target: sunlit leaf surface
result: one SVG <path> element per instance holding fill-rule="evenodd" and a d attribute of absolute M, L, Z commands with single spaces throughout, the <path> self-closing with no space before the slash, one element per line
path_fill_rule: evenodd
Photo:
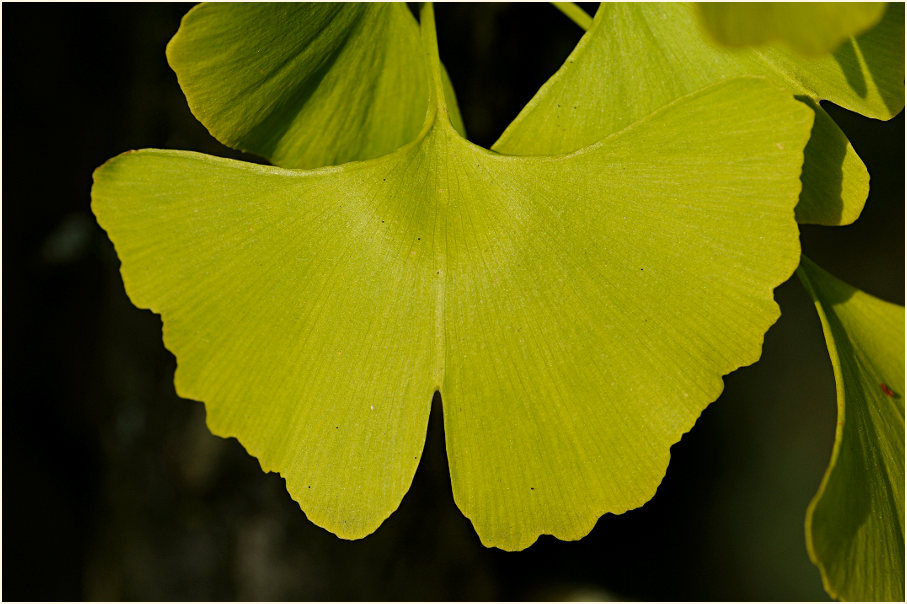
<path fill-rule="evenodd" d="M 368 535 L 398 506 L 419 463 L 433 391 L 441 391 L 454 498 L 487 546 L 524 549 L 542 533 L 573 540 L 586 535 L 601 514 L 637 508 L 653 495 L 668 464 L 669 450 L 722 389 L 721 376 L 759 359 L 763 334 L 779 315 L 771 290 L 789 277 L 799 260 L 798 229 L 794 217 L 803 154 L 814 112 L 760 78 L 730 80 L 683 97 L 614 134 L 569 155 L 508 158 L 464 141 L 448 121 L 430 5 L 423 10 L 424 61 L 431 74 L 425 122 L 415 140 L 387 156 L 314 170 L 287 170 L 178 151 L 147 150 L 120 155 L 95 171 L 93 210 L 116 246 L 128 295 L 136 305 L 162 314 L 165 344 L 176 356 L 178 394 L 205 402 L 212 432 L 237 439 L 270 470 L 285 476 L 288 490 L 314 522 L 348 539 Z"/>
<path fill-rule="evenodd" d="M 598 11 L 592 26 L 557 73 L 548 81 L 491 148 L 502 153 L 526 155 L 571 152 L 619 130 L 678 97 L 727 78 L 748 75 L 765 77 L 811 103 L 817 115 L 804 166 L 804 191 L 796 211 L 799 222 L 834 225 L 851 223 L 859 216 L 868 192 L 868 172 L 842 132 L 817 104 L 822 98 L 872 117 L 888 119 L 904 108 L 904 5 L 891 5 L 879 26 L 841 46 L 833 55 L 808 58 L 778 48 L 723 50 L 704 36 L 695 7 L 669 3 L 604 3 Z"/>
<path fill-rule="evenodd" d="M 814 301 L 822 323 L 837 385 L 838 422 L 832 458 L 819 490 L 809 507 L 806 526 L 808 548 L 811 558 L 820 568 L 826 589 L 832 596 L 851 601 L 904 601 L 904 581 L 904 471 L 905 316 L 903 307 L 880 300 L 837 279 L 804 257 L 798 274 Z"/>

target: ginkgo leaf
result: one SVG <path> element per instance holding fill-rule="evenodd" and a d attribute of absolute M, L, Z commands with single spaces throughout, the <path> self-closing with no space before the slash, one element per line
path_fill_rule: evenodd
<path fill-rule="evenodd" d="M 903 601 L 905 596 L 904 475 L 905 307 L 880 300 L 837 279 L 804 257 L 797 274 L 813 299 L 820 317 L 837 384 L 838 421 L 832 457 L 818 492 L 808 508 L 806 526 L 807 543 L 810 556 L 820 569 L 826 590 L 836 598 L 852 601 Z"/>
<path fill-rule="evenodd" d="M 698 6 L 706 29 L 720 43 L 731 46 L 759 45 L 777 41 L 785 44 L 794 50 L 811 54 L 818 54 L 831 51 L 848 38 L 862 33 L 877 24 L 885 10 L 885 2 L 771 2 L 757 3 L 699 2 Z"/>
<path fill-rule="evenodd" d="M 715 47 L 702 33 L 695 7 L 670 3 L 604 3 L 598 11 L 592 26 L 557 73 L 545 84 L 491 148 L 502 153 L 523 155 L 561 153 L 578 149 L 620 129 L 674 99 L 726 78 L 748 75 L 760 75 L 810 101 L 818 116 L 805 157 L 802 200 L 797 209 L 798 221 L 830 225 L 847 224 L 859 217 L 868 192 L 868 172 L 845 136 L 818 105 L 818 99 L 827 99 L 866 115 L 887 119 L 904 108 L 904 28 L 903 5 L 891 5 L 880 25 L 840 48 L 834 55 L 806 59 L 775 48 L 729 51 Z"/>
<path fill-rule="evenodd" d="M 425 120 L 429 85 L 423 62 L 417 59 L 420 49 L 418 25 L 405 3 L 202 3 L 188 12 L 166 51 L 193 114 L 225 145 L 264 156 L 276 165 L 289 168 L 308 168 L 377 157 L 391 152 L 415 138 Z M 457 131 L 464 132 L 452 87 L 444 71 L 445 93 Z"/>
<path fill-rule="evenodd" d="M 729 81 L 686 96 L 600 142 L 566 156 L 508 158 L 477 147 L 460 137 L 446 118 L 431 6 L 422 12 L 423 42 L 432 74 L 428 117 L 417 139 L 393 153 L 373 160 L 308 171 L 254 165 L 187 152 L 148 150 L 118 155 L 95 172 L 92 208 L 117 249 L 128 294 L 135 304 L 162 314 L 165 344 L 177 356 L 177 393 L 206 403 L 211 431 L 236 438 L 269 470 L 278 471 L 310 520 L 348 539 L 368 535 L 398 506 L 418 465 L 433 391 L 440 390 L 454 498 L 487 546 L 523 549 L 545 532 L 566 540 L 583 537 L 602 514 L 636 508 L 652 496 L 668 464 L 669 450 L 722 389 L 721 376 L 759 358 L 763 335 L 779 314 L 771 292 L 794 271 L 800 254 L 795 212 L 802 155 L 812 124 L 812 111 L 760 78 Z"/>

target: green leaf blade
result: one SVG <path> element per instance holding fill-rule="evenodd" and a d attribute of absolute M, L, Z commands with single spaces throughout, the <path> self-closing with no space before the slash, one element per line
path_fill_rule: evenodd
<path fill-rule="evenodd" d="M 771 293 L 793 271 L 800 253 L 794 213 L 802 151 L 811 126 L 811 111 L 769 85 L 753 79 L 726 83 L 680 101 L 595 146 L 561 157 L 504 157 L 464 142 L 445 120 L 429 120 L 419 139 L 388 156 L 319 170 L 289 171 L 178 152 L 148 151 L 122 155 L 96 171 L 92 208 L 118 249 L 128 293 L 136 304 L 162 314 L 166 346 L 178 356 L 177 392 L 206 402 L 212 432 L 237 438 L 267 469 L 281 472 L 291 493 L 312 521 L 348 539 L 368 535 L 400 503 L 417 465 L 433 390 L 441 389 L 455 499 L 486 544 L 509 549 L 525 548 L 544 532 L 572 540 L 587 533 L 601 514 L 634 508 L 652 496 L 664 473 L 670 448 L 721 391 L 721 375 L 758 359 L 763 333 L 779 314 Z M 786 116 L 781 122 L 765 113 L 766 106 Z"/>
<path fill-rule="evenodd" d="M 847 109 L 875 119 L 889 120 L 904 109 L 904 3 L 889 3 L 880 23 L 863 34 L 851 38 L 829 55 L 805 57 L 774 47 L 754 50 L 767 67 L 790 79 L 792 85 L 816 99 L 825 99 Z"/>
<path fill-rule="evenodd" d="M 205 3 L 190 10 L 166 52 L 194 114 L 223 144 L 269 158 L 274 164 L 290 168 L 307 168 L 372 158 L 389 153 L 415 138 L 424 122 L 428 96 L 427 76 L 422 61 L 411 59 L 420 53 L 418 26 L 404 3 L 348 4 L 315 3 L 293 4 L 235 4 Z"/>
<path fill-rule="evenodd" d="M 854 40 L 870 70 L 832 55 L 808 60 L 777 49 L 724 51 L 709 43 L 699 31 L 698 15 L 692 7 L 676 4 L 602 4 L 590 29 L 561 68 L 537 93 L 492 147 L 497 152 L 519 155 L 562 153 L 576 150 L 619 130 L 681 96 L 731 77 L 762 76 L 804 98 L 817 111 L 812 143 L 807 147 L 804 165 L 804 197 L 797 218 L 804 222 L 828 225 L 850 224 L 861 212 L 868 189 L 868 172 L 842 132 L 817 104 L 823 97 L 868 115 L 891 117 L 889 108 L 873 90 L 883 90 L 894 113 L 903 107 L 903 21 L 902 7 L 891 7 L 880 25 Z M 849 80 L 867 82 L 866 100 L 853 90 Z"/>
<path fill-rule="evenodd" d="M 809 97 L 797 97 L 803 102 L 814 109 L 815 120 L 809 141 L 804 152 L 805 159 L 801 179 L 804 185 L 796 210 L 797 221 L 802 224 L 816 224 L 826 226 L 842 226 L 851 224 L 859 218 L 869 193 L 869 172 L 844 134 L 827 113 Z"/>
<path fill-rule="evenodd" d="M 832 458 L 821 485 L 807 510 L 806 537 L 810 557 L 820 570 L 826 590 L 833 596 L 843 600 L 898 601 L 904 598 L 904 308 L 875 298 L 835 278 L 804 257 L 798 275 L 813 299 L 821 320 L 837 384 L 838 423 Z"/>
<path fill-rule="evenodd" d="M 176 383 L 178 395 L 206 402 L 210 431 L 224 437 L 236 436 L 266 471 L 280 471 L 290 492 L 312 521 L 345 538 L 361 538 L 375 530 L 397 506 L 410 484 L 422 450 L 432 394 L 439 384 L 432 333 L 435 294 L 425 272 L 419 270 L 416 241 L 404 236 L 391 207 L 381 203 L 380 186 L 393 170 L 405 170 L 410 157 L 404 151 L 379 166 L 351 163 L 339 180 L 336 168 L 302 174 L 183 152 L 145 151 L 118 156 L 96 172 L 92 208 L 118 249 L 127 292 L 137 306 L 151 309 L 163 316 L 165 345 L 178 357 Z"/>
<path fill-rule="evenodd" d="M 452 224 L 473 226 L 450 239 L 467 242 L 450 249 L 451 272 L 473 272 L 446 302 L 448 358 L 442 392 L 454 497 L 486 545 L 513 551 L 527 547 L 542 533 L 568 540 L 583 538 L 603 513 L 620 513 L 648 502 L 664 475 L 671 448 L 722 390 L 721 376 L 759 359 L 763 334 L 780 314 L 770 292 L 791 274 L 798 259 L 797 230 L 792 211 L 799 191 L 799 163 L 812 112 L 758 80 L 732 81 L 688 97 L 618 134 L 558 162 L 525 157 L 532 171 L 512 180 L 502 174 L 482 187 L 485 203 Z M 502 191 L 525 190 L 525 183 L 555 183 L 567 177 L 574 192 L 567 198 L 546 187 L 544 197 L 515 204 Z M 771 107 L 790 116 L 778 132 L 765 109 Z M 739 98 L 751 99 L 745 116 L 739 112 Z"/>
<path fill-rule="evenodd" d="M 706 29 L 719 43 L 734 47 L 757 45 L 778 41 L 801 53 L 818 54 L 831 51 L 848 38 L 862 33 L 878 23 L 885 10 L 885 2 L 848 3 L 796 2 L 737 3 L 716 2 L 712 3 L 697 3 Z"/>

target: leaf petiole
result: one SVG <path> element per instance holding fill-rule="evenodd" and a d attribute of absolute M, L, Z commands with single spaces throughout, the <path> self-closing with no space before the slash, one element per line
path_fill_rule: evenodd
<path fill-rule="evenodd" d="M 420 13 L 420 25 L 423 48 L 427 56 L 428 63 L 427 67 L 430 72 L 430 103 L 437 108 L 438 113 L 450 118 L 445 97 L 442 74 L 442 69 L 439 54 L 433 7 L 433 3 L 426 2 L 421 4 Z"/>
<path fill-rule="evenodd" d="M 551 2 L 551 4 L 569 18 L 580 27 L 587 31 L 591 27 L 593 19 L 583 9 L 573 2 Z"/>

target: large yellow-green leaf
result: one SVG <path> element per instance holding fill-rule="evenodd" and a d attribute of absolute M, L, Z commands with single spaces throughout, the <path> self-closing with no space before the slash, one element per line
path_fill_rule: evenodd
<path fill-rule="evenodd" d="M 418 138 L 390 155 L 316 170 L 285 170 L 177 151 L 147 150 L 120 155 L 95 171 L 93 210 L 117 248 L 127 291 L 135 304 L 163 315 L 165 345 L 176 354 L 178 394 L 206 402 L 211 431 L 236 438 L 269 469 L 283 474 L 289 491 L 313 521 L 345 538 L 363 537 L 398 506 L 419 461 L 433 391 L 441 391 L 454 498 L 485 544 L 513 550 L 527 547 L 542 533 L 573 540 L 586 534 L 602 514 L 638 507 L 652 496 L 668 464 L 669 450 L 722 389 L 721 376 L 759 358 L 763 334 L 779 315 L 771 291 L 793 272 L 800 254 L 795 214 L 802 154 L 811 127 L 812 111 L 761 79 L 732 80 L 685 97 L 572 155 L 510 158 L 476 147 L 459 136 L 446 117 L 431 7 L 423 9 L 423 32 L 432 73 L 428 116 Z"/>
<path fill-rule="evenodd" d="M 880 300 L 837 279 L 804 257 L 797 274 L 814 300 L 824 331 L 837 385 L 838 420 L 832 458 L 818 492 L 809 506 L 806 524 L 807 545 L 811 558 L 820 568 L 826 589 L 832 596 L 845 600 L 868 601 L 903 601 L 905 596 L 904 519 L 904 467 L 905 320 L 904 307 Z"/>
<path fill-rule="evenodd" d="M 377 157 L 393 151 L 416 137 L 426 117 L 428 92 L 427 72 L 418 57 L 420 50 L 418 24 L 404 3 L 203 3 L 189 11 L 167 49 L 168 59 L 195 116 L 224 144 L 268 158 L 273 164 L 291 168 L 315 167 Z M 454 123 L 461 133 L 463 128 L 450 82 L 445 73 L 444 80 Z"/>
<path fill-rule="evenodd" d="M 842 132 L 817 104 L 819 99 L 829 99 L 849 109 L 887 120 L 904 107 L 904 5 L 891 5 L 879 26 L 844 45 L 833 55 L 807 59 L 773 47 L 757 50 L 722 50 L 711 43 L 702 32 L 695 7 L 680 4 L 606 3 L 598 10 L 592 26 L 557 73 L 537 93 L 492 148 L 502 153 L 526 155 L 569 152 L 578 149 L 622 128 L 676 98 L 726 78 L 748 75 L 764 76 L 808 101 L 818 114 L 805 160 L 802 197 L 797 209 L 798 221 L 830 225 L 847 224 L 859 217 L 868 192 L 868 172 Z"/>
<path fill-rule="evenodd" d="M 885 10 L 885 2 L 762 2 L 758 3 L 740 2 L 710 2 L 698 4 L 706 28 L 720 43 L 731 46 L 758 45 L 777 41 L 803 53 L 816 54 L 832 51 L 841 43 L 850 37 L 861 33 L 878 23 Z"/>

